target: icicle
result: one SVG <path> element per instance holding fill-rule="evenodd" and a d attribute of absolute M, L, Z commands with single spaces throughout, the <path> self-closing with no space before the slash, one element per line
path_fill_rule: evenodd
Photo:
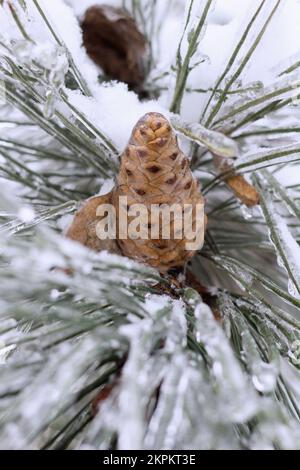
<path fill-rule="evenodd" d="M 233 274 L 234 274 L 234 279 L 235 281 L 243 291 L 246 289 L 246 285 L 250 287 L 253 283 L 254 282 L 254 278 L 250 272 L 246 272 L 245 270 L 241 269 L 236 265 L 226 262 L 226 260 L 221 257 L 215 254 L 214 258 L 216 262 L 220 263 L 220 266 L 225 266 L 228 271 Z"/>
<path fill-rule="evenodd" d="M 176 115 L 171 120 L 172 124 L 177 132 L 193 142 L 195 142 L 202 147 L 206 147 L 213 153 L 219 156 L 229 158 L 235 158 L 238 154 L 238 148 L 236 143 L 231 139 L 220 133 L 207 129 L 199 124 L 195 123 L 189 123 L 182 121 L 180 117 Z"/>
<path fill-rule="evenodd" d="M 243 354 L 247 361 L 251 369 L 252 375 L 252 380 L 256 390 L 262 393 L 267 394 L 273 392 L 275 388 L 277 382 L 277 378 L 279 373 L 279 368 L 274 362 L 270 363 L 263 362 L 259 355 L 254 341 L 249 332 L 245 331 L 242 335 Z"/>
<path fill-rule="evenodd" d="M 291 345 L 291 348 L 289 352 L 288 351 L 288 355 L 293 365 L 298 366 L 300 365 L 300 339 L 296 339 Z"/>
<path fill-rule="evenodd" d="M 18 217 L 21 221 L 22 222 L 27 223 L 27 224 L 33 221 L 35 217 L 35 213 L 33 209 L 30 207 L 24 207 L 20 209 L 18 213 Z"/>

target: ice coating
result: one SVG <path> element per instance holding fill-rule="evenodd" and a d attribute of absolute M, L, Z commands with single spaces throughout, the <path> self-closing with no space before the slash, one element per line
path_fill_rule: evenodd
<path fill-rule="evenodd" d="M 170 207 L 174 204 L 178 204 L 183 210 L 187 204 L 191 207 L 193 229 L 196 222 L 196 207 L 204 204 L 198 185 L 189 168 L 189 161 L 179 147 L 176 135 L 167 119 L 159 113 L 148 113 L 138 121 L 134 128 L 128 145 L 122 157 L 119 175 L 113 197 L 114 204 L 117 205 L 120 197 L 127 197 L 128 205 L 123 211 L 129 212 L 128 220 L 133 220 L 130 216 L 130 207 L 136 204 L 142 204 L 146 207 L 145 224 L 148 224 L 149 236 L 147 240 L 141 239 L 137 240 L 129 239 L 118 241 L 122 251 L 126 256 L 136 259 L 157 268 L 162 272 L 173 268 L 182 266 L 195 255 L 196 249 L 188 251 L 186 232 L 181 239 L 176 238 L 176 216 L 172 214 L 169 222 L 171 235 L 170 239 L 164 239 L 162 232 L 162 227 L 159 228 L 159 236 L 154 239 L 151 212 L 153 205 L 160 205 L 164 204 Z M 205 217 L 203 212 L 197 235 L 201 239 L 197 249 L 202 248 L 204 233 Z"/>

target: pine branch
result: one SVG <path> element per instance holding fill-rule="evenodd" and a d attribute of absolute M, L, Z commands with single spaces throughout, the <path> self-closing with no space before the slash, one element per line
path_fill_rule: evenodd
<path fill-rule="evenodd" d="M 250 20 L 242 36 L 233 52 L 232 56 L 230 58 L 226 67 L 217 82 L 212 92 L 202 113 L 201 122 L 203 122 L 204 118 L 213 99 L 217 92 L 219 93 L 218 87 L 219 88 L 234 64 L 242 47 L 243 46 L 252 27 L 255 21 L 259 15 L 266 1 L 264 0 L 259 4 L 259 6 L 252 18 Z M 230 89 L 225 90 L 221 90 L 221 95 L 226 96 L 225 95 L 230 93 Z M 209 120 L 205 123 L 208 124 Z"/>

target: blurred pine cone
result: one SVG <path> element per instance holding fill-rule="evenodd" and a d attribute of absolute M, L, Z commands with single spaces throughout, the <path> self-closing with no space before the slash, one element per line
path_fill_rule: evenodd
<path fill-rule="evenodd" d="M 83 37 L 83 42 L 88 54 L 93 61 L 102 68 L 104 72 L 108 77 L 128 84 L 131 89 L 139 89 L 145 78 L 144 60 L 146 52 L 146 40 L 143 34 L 139 30 L 133 18 L 126 13 L 123 9 L 105 5 L 96 5 L 89 8 L 86 12 L 82 23 Z"/>

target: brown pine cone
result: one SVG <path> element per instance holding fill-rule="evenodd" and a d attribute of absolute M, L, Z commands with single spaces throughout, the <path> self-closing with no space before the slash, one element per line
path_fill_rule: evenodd
<path fill-rule="evenodd" d="M 179 148 L 177 138 L 169 123 L 160 113 L 148 113 L 137 124 L 133 130 L 129 144 L 122 157 L 121 165 L 116 187 L 113 196 L 115 206 L 120 196 L 127 196 L 129 208 L 132 204 L 143 204 L 147 207 L 148 215 L 145 221 L 148 225 L 149 240 L 140 239 L 136 240 L 130 239 L 117 241 L 124 255 L 144 262 L 164 272 L 172 268 L 183 266 L 186 262 L 194 256 L 195 252 L 186 250 L 187 239 L 174 239 L 174 219 L 173 215 L 170 222 L 171 239 L 163 239 L 161 226 L 158 239 L 151 239 L 151 230 L 150 217 L 151 205 L 156 204 L 160 205 L 165 204 L 169 205 L 178 204 L 182 207 L 186 204 L 190 204 L 195 208 L 196 204 L 203 204 L 203 199 L 198 188 L 198 184 L 190 171 L 188 159 Z M 205 221 L 203 217 L 201 229 L 203 233 Z M 128 217 L 129 224 L 135 217 Z"/>
<path fill-rule="evenodd" d="M 203 212 L 197 218 L 196 205 L 204 206 L 204 201 L 199 189 L 198 184 L 191 173 L 188 160 L 178 146 L 177 138 L 168 121 L 159 113 L 147 113 L 137 124 L 133 130 L 129 143 L 122 156 L 120 170 L 115 187 L 109 195 L 90 199 L 77 215 L 67 236 L 84 244 L 97 251 L 105 249 L 114 252 L 119 252 L 128 257 L 147 264 L 156 268 L 161 272 L 166 272 L 173 268 L 181 267 L 195 255 L 196 251 L 202 247 L 203 243 L 206 218 Z M 117 242 L 97 240 L 96 227 L 100 219 L 96 215 L 97 206 L 112 201 L 117 215 Z M 161 217 L 153 221 L 151 212 L 154 204 L 158 210 L 163 209 L 163 205 L 168 208 L 176 203 L 182 211 L 185 205 L 189 205 L 190 209 L 188 216 L 191 225 L 190 229 L 194 235 L 192 239 L 185 230 L 178 239 L 178 214 L 170 213 L 170 218 L 162 221 Z M 144 232 L 146 239 L 132 237 L 131 223 L 139 217 L 141 228 Z M 143 205 L 143 218 L 138 214 L 132 214 L 130 210 L 135 203 Z M 125 230 L 124 237 L 120 236 L 125 227 L 121 222 L 122 218 L 126 220 L 129 228 Z M 197 246 L 187 250 L 187 243 L 195 242 L 197 238 Z M 163 228 L 170 230 L 170 237 L 166 239 L 163 232 Z M 120 197 L 126 197 L 126 205 L 120 204 Z M 179 214 L 183 225 L 183 213 Z M 156 228 L 156 238 L 152 235 Z"/>
<path fill-rule="evenodd" d="M 141 85 L 145 78 L 144 61 L 146 50 L 146 40 L 143 34 L 139 30 L 133 18 L 126 13 L 123 9 L 105 5 L 96 5 L 89 8 L 86 12 L 82 23 L 83 37 L 83 42 L 88 54 L 93 61 L 102 68 L 106 75 L 110 78 L 127 83 L 131 88 L 135 89 Z"/>

